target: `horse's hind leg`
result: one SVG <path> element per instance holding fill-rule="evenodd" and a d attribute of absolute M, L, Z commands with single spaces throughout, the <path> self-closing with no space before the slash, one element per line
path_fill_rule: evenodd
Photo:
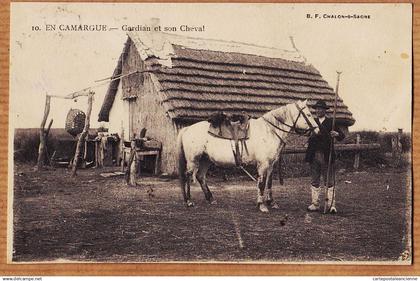
<path fill-rule="evenodd" d="M 197 175 L 197 179 L 201 187 L 206 199 L 209 203 L 214 204 L 215 202 L 213 198 L 212 194 L 208 187 L 206 177 L 209 166 L 210 168 L 211 162 L 205 157 L 204 157 L 200 160 L 200 164 L 199 169 Z"/>
<path fill-rule="evenodd" d="M 274 201 L 272 193 L 272 173 L 271 173 L 267 175 L 266 188 L 266 202 L 270 207 L 273 202 Z"/>
<path fill-rule="evenodd" d="M 190 187 L 191 181 L 191 174 L 189 175 L 187 175 L 188 182 L 187 180 L 186 185 L 186 199 L 185 201 L 188 207 L 190 207 L 194 206 L 194 204 L 191 199 Z"/>
<path fill-rule="evenodd" d="M 190 185 L 192 173 L 185 172 L 185 181 L 183 184 L 182 189 L 182 193 L 185 204 L 186 202 L 187 207 L 191 207 L 195 205 L 194 204 L 191 200 L 190 187 Z"/>
<path fill-rule="evenodd" d="M 193 175 L 196 168 L 197 167 L 193 164 L 187 164 L 187 170 L 185 174 L 186 179 L 185 184 L 185 189 L 183 193 L 184 197 L 184 200 L 188 208 L 194 206 L 194 204 L 191 199 L 191 191 L 190 193 L 191 185 L 191 180 Z"/>

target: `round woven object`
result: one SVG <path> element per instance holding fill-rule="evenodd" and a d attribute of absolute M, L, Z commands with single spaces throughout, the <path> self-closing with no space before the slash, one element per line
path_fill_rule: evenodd
<path fill-rule="evenodd" d="M 67 132 L 73 136 L 75 136 L 83 131 L 85 124 L 85 122 L 86 114 L 82 111 L 78 109 L 70 109 L 67 115 L 66 119 L 65 128 Z"/>

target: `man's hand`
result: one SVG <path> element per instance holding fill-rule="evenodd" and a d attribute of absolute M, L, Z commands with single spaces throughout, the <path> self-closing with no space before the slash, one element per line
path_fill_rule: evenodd
<path fill-rule="evenodd" d="M 339 136 L 339 133 L 336 131 L 331 131 L 330 134 L 331 137 L 334 138 Z"/>

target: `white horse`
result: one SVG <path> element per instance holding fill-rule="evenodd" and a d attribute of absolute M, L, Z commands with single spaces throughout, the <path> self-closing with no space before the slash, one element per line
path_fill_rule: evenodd
<path fill-rule="evenodd" d="M 257 189 L 258 187 L 257 204 L 261 212 L 268 212 L 267 204 L 277 208 L 277 204 L 273 204 L 273 200 L 271 188 L 271 177 L 274 165 L 278 159 L 280 153 L 285 144 L 286 138 L 290 131 L 304 130 L 305 133 L 309 131 L 314 131 L 318 133 L 319 129 L 317 124 L 313 118 L 305 100 L 289 104 L 273 110 L 256 119 L 250 119 L 249 124 L 249 137 L 246 141 L 246 149 L 242 156 L 242 163 L 256 165 L 258 172 Z M 179 174 L 182 192 L 185 203 L 189 207 L 194 205 L 191 200 L 190 189 L 190 182 L 193 175 L 195 175 L 204 193 L 205 197 L 209 203 L 214 203 L 213 197 L 206 183 L 206 174 L 211 163 L 224 167 L 231 167 L 235 166 L 235 159 L 233 154 L 231 141 L 213 136 L 208 133 L 210 122 L 203 121 L 184 128 L 179 132 L 178 139 Z M 264 192 L 267 188 L 266 198 L 264 198 Z"/>

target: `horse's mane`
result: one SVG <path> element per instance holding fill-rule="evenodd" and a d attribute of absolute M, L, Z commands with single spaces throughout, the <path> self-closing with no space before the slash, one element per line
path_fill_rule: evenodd
<path fill-rule="evenodd" d="M 292 102 L 291 104 L 287 104 L 280 107 L 272 110 L 264 114 L 261 118 L 267 120 L 271 122 L 275 122 L 275 124 L 282 123 L 286 123 L 290 116 L 291 111 L 291 107 L 293 104 Z"/>

